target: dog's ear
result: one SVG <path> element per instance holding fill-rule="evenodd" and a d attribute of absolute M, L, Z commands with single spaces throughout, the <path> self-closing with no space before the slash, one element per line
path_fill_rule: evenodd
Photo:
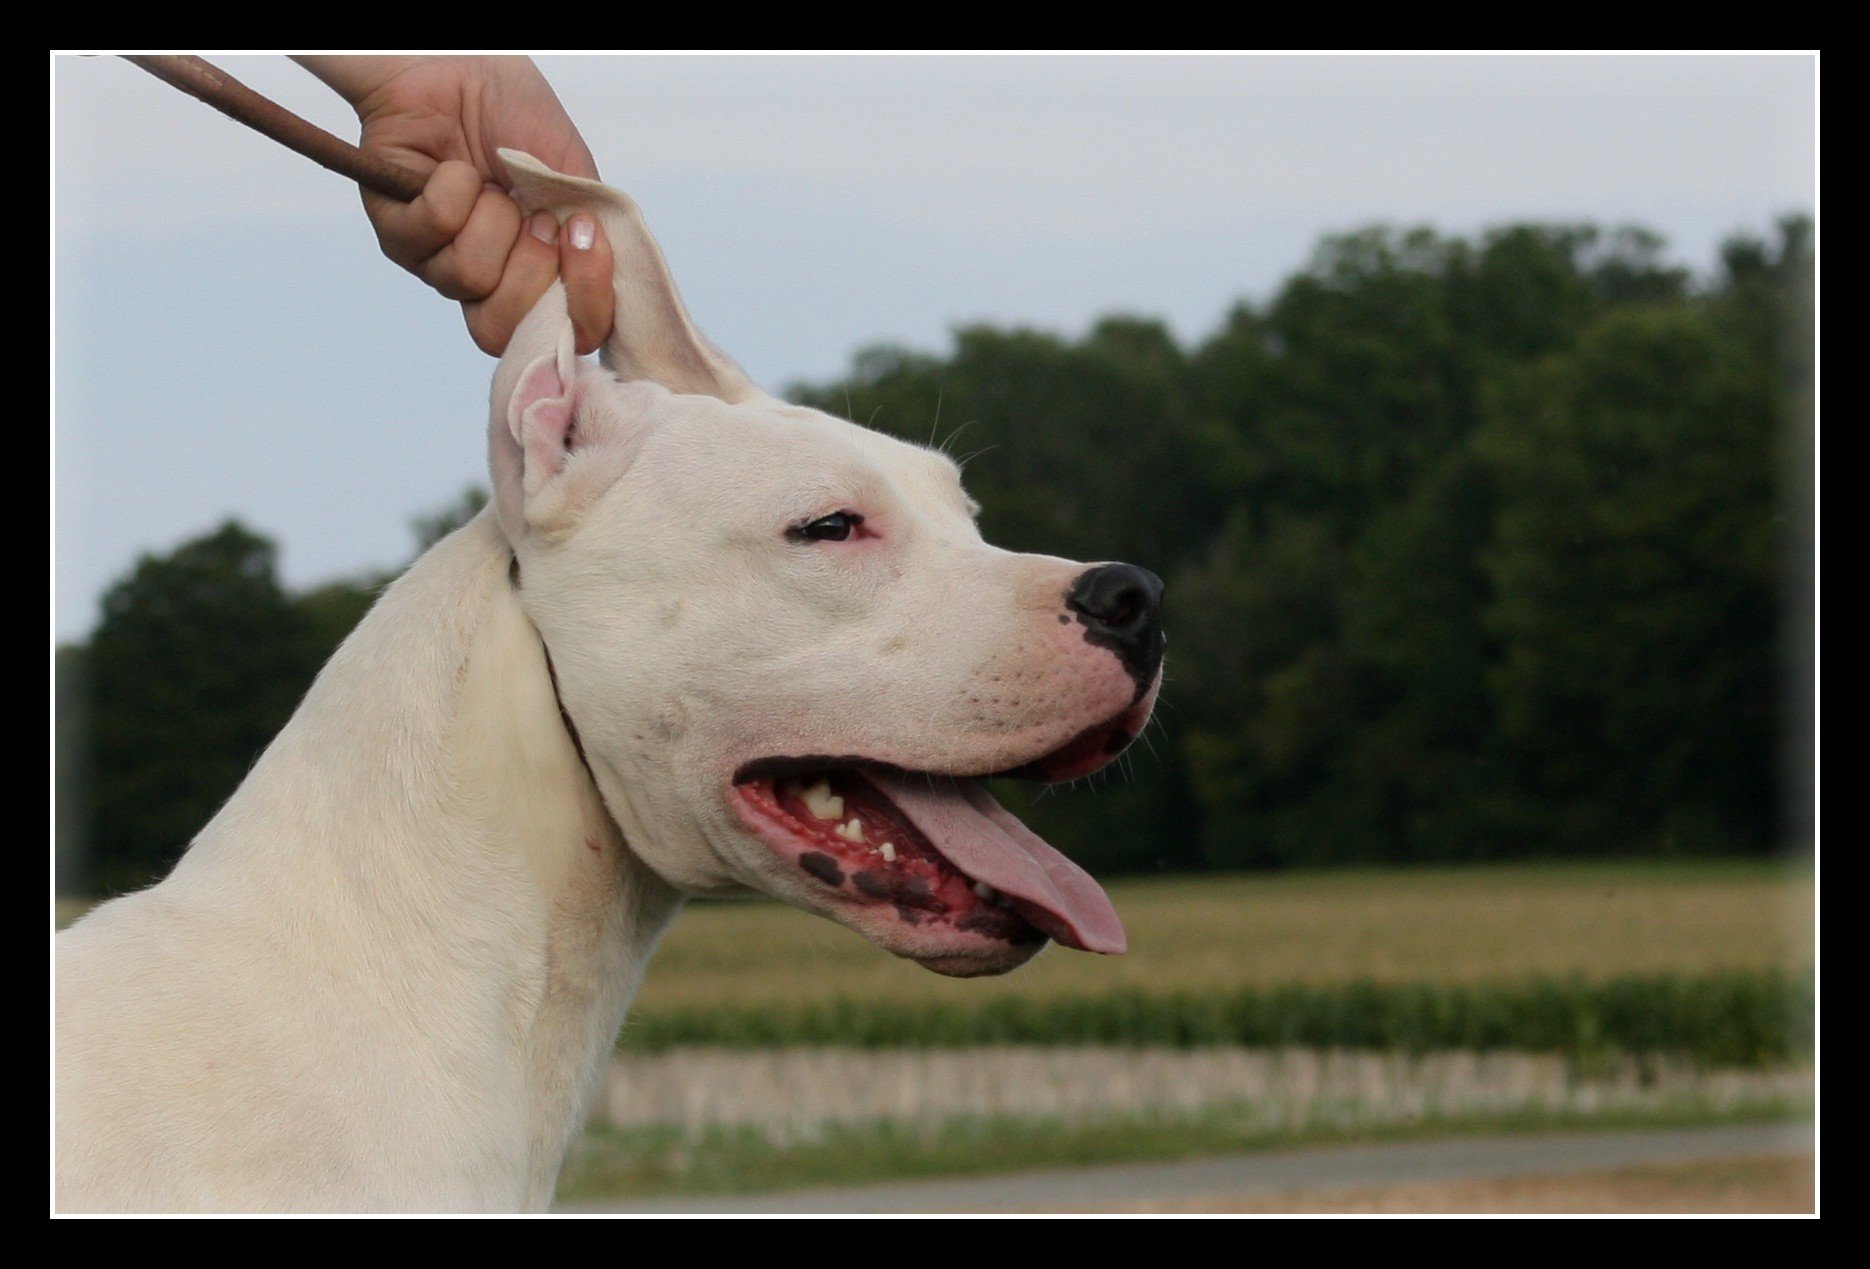
<path fill-rule="evenodd" d="M 632 199 L 602 183 L 556 173 L 525 152 L 502 148 L 499 153 L 520 202 L 528 211 L 547 210 L 563 220 L 578 211 L 593 215 L 605 231 L 614 259 L 615 322 L 603 351 L 603 362 L 623 380 L 646 379 L 674 392 L 708 395 L 731 403 L 764 396 L 740 369 L 697 330 L 684 307 L 659 248 Z"/>
<path fill-rule="evenodd" d="M 530 530 L 553 536 L 572 528 L 585 506 L 627 470 L 649 428 L 655 400 L 668 394 L 661 386 L 647 382 L 620 383 L 613 374 L 576 357 L 563 284 L 555 283 L 517 329 L 494 375 L 489 428 L 489 458 L 497 513 L 510 541 L 516 544 Z"/>

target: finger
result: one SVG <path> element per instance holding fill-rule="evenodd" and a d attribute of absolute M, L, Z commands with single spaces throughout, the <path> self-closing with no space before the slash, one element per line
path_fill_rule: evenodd
<path fill-rule="evenodd" d="M 578 353 L 583 354 L 596 350 L 608 338 L 613 324 L 615 302 L 612 252 L 604 234 L 592 216 L 580 214 L 569 219 L 560 238 L 559 271 L 565 282 L 569 309 Z"/>
<path fill-rule="evenodd" d="M 366 211 L 378 235 L 383 253 L 397 265 L 416 273 L 421 264 L 455 239 L 470 219 L 484 187 L 484 177 L 470 164 L 453 159 L 438 165 L 430 175 L 421 195 L 408 204 L 366 190 L 364 197 Z"/>
<path fill-rule="evenodd" d="M 497 288 L 483 301 L 464 303 L 464 313 L 471 336 L 483 351 L 496 356 L 503 354 L 517 327 L 551 285 L 559 269 L 559 223 L 550 213 L 538 212 L 529 219 L 514 245 Z"/>
<path fill-rule="evenodd" d="M 491 186 L 483 188 L 468 219 L 454 239 L 422 263 L 416 273 L 448 298 L 461 301 L 482 300 L 498 287 L 509 256 L 520 233 L 524 216 L 517 203 L 503 191 Z"/>

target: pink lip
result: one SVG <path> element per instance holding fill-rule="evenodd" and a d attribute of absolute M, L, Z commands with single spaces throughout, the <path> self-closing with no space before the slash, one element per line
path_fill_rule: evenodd
<path fill-rule="evenodd" d="M 1021 778 L 1034 779 L 1050 783 L 1076 779 L 1099 770 L 1110 762 L 1140 735 L 1151 714 L 1160 686 L 1159 674 L 1147 691 L 1116 718 L 1089 727 L 1052 752 L 1007 774 Z"/>

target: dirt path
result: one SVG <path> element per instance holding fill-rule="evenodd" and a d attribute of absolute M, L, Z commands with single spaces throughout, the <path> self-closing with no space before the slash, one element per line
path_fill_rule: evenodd
<path fill-rule="evenodd" d="M 1810 1155 L 1815 1145 L 1810 1125 L 1759 1125 L 1686 1130 L 1550 1135 L 1304 1149 L 1157 1164 L 1121 1165 L 845 1189 L 820 1189 L 748 1197 L 690 1198 L 615 1204 L 591 1201 L 568 1205 L 564 1210 L 594 1212 L 823 1212 L 1263 1211 L 1274 1196 L 1290 1196 L 1298 1210 L 1385 1210 L 1378 1193 L 1411 1190 L 1416 1204 L 1386 1210 L 1438 1210 L 1436 1197 L 1448 1199 L 1447 1209 L 1486 1210 L 1454 1200 L 1476 1182 L 1493 1183 L 1739 1160 L 1756 1167 Z M 1526 1210 L 1525 1186 L 1491 1187 L 1495 1196 L 1520 1195 L 1506 1210 Z M 1783 1211 L 1789 1190 L 1779 1175 L 1772 1204 Z M 1614 1184 L 1583 1188 L 1579 1194 L 1611 1195 Z M 1738 1210 L 1730 1199 L 1721 1210 Z"/>
<path fill-rule="evenodd" d="M 1220 1194 L 1106 1207 L 1105 1212 L 1224 1214 L 1434 1214 L 1463 1213 L 1568 1214 L 1811 1214 L 1816 1208 L 1814 1161 L 1810 1153 L 1644 1165 L 1604 1171 L 1460 1181 L 1429 1181 L 1345 1189 L 1285 1191 L 1255 1195 Z"/>

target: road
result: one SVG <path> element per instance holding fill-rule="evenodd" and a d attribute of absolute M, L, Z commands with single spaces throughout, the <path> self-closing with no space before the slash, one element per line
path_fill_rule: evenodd
<path fill-rule="evenodd" d="M 1774 1124 L 1662 1131 L 1562 1134 L 1298 1149 L 1165 1163 L 1117 1165 L 837 1189 L 815 1189 L 751 1196 L 693 1197 L 625 1203 L 583 1202 L 562 1206 L 568 1212 L 674 1213 L 917 1213 L 1082 1211 L 1163 1203 L 1205 1195 L 1253 1196 L 1297 1191 L 1318 1192 L 1431 1181 L 1459 1181 L 1566 1175 L 1638 1166 L 1811 1153 L 1815 1137 L 1811 1125 Z"/>

